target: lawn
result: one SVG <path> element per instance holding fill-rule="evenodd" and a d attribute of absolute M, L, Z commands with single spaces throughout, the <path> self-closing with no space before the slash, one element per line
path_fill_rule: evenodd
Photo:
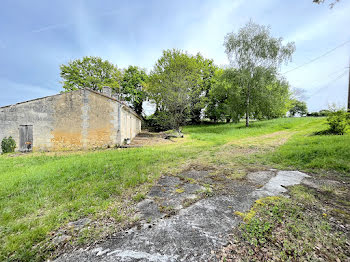
<path fill-rule="evenodd" d="M 118 224 L 131 223 L 134 218 L 132 207 L 147 191 L 148 186 L 164 172 L 178 172 L 189 161 L 194 161 L 205 154 L 209 163 L 215 163 L 220 153 L 228 148 L 235 150 L 244 147 L 248 148 L 263 145 L 265 140 L 272 139 L 268 135 L 283 131 L 279 136 L 288 136 L 289 140 L 275 150 L 257 151 L 250 155 L 241 155 L 238 161 L 246 161 L 251 165 L 263 165 L 281 168 L 294 168 L 319 173 L 331 171 L 340 176 L 346 176 L 350 171 L 350 135 L 338 136 L 316 136 L 312 133 L 325 129 L 324 118 L 285 118 L 266 121 L 253 122 L 249 128 L 245 128 L 243 123 L 189 126 L 184 128 L 185 138 L 170 144 L 128 149 L 117 149 L 72 153 L 38 153 L 16 156 L 4 155 L 0 156 L 0 260 L 24 261 L 43 260 L 49 258 L 51 253 L 56 247 L 51 245 L 54 233 L 66 226 L 68 222 L 87 217 L 96 222 L 96 227 L 76 237 L 83 242 L 110 232 L 100 225 L 98 221 L 109 221 L 115 231 Z M 101 228 L 107 232 L 96 232 L 96 228 Z M 237 161 L 233 156 L 226 161 Z M 254 140 L 254 145 L 249 142 Z"/>

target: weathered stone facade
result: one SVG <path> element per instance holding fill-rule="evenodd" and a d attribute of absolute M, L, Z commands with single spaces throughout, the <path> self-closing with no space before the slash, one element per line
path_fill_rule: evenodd
<path fill-rule="evenodd" d="M 113 146 L 123 144 L 125 139 L 133 139 L 141 130 L 141 120 L 139 116 L 124 104 L 106 95 L 87 89 L 83 89 L 37 99 L 0 108 L 0 141 L 5 137 L 12 136 L 18 146 L 22 139 L 19 130 L 24 126 L 32 130 L 32 142 L 26 142 L 31 149 L 39 151 L 73 150 Z M 21 150 L 17 146 L 16 150 Z"/>

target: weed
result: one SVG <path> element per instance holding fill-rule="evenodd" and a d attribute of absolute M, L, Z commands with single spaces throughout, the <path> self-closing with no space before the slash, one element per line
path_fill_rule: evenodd
<path fill-rule="evenodd" d="M 314 195 L 314 192 L 303 186 L 295 186 L 291 188 L 291 198 L 279 197 L 264 198 L 256 201 L 251 210 L 247 213 L 235 212 L 235 214 L 243 218 L 243 221 L 235 235 L 241 240 L 223 249 L 222 257 L 226 257 L 234 261 L 241 261 L 242 258 L 247 261 L 321 261 L 325 260 L 330 261 L 341 261 L 346 260 L 349 254 L 347 241 L 343 233 L 335 232 L 332 228 L 327 213 L 323 212 L 324 205 L 318 201 Z"/>
<path fill-rule="evenodd" d="M 210 185 L 206 184 L 205 186 L 204 184 L 204 189 L 200 190 L 200 192 L 204 194 L 204 195 L 209 197 L 214 195 L 213 191 Z"/>
<path fill-rule="evenodd" d="M 137 193 L 133 198 L 133 199 L 135 202 L 139 202 L 145 199 L 145 195 L 142 193 Z"/>
<path fill-rule="evenodd" d="M 175 192 L 180 194 L 184 192 L 185 191 L 184 188 L 177 188 L 175 191 Z"/>

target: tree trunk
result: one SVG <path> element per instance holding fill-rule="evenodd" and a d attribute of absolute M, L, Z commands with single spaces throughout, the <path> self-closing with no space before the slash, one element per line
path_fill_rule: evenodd
<path fill-rule="evenodd" d="M 140 116 L 142 116 L 143 106 L 142 107 L 143 103 L 143 102 L 139 103 L 134 103 L 133 108 L 134 106 L 134 111 Z"/>
<path fill-rule="evenodd" d="M 247 99 L 246 112 L 246 127 L 249 127 L 249 114 L 250 98 L 250 89 L 248 85 Z"/>
<path fill-rule="evenodd" d="M 249 127 L 249 115 L 248 110 L 247 108 L 246 115 L 246 127 Z"/>

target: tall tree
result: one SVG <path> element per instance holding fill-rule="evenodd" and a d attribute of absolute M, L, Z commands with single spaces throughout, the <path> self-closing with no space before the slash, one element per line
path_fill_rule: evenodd
<path fill-rule="evenodd" d="M 101 91 L 103 86 L 108 86 L 115 90 L 114 91 L 119 93 L 120 91 L 121 72 L 118 68 L 107 60 L 103 60 L 99 57 L 83 57 L 83 59 L 78 59 L 71 61 L 66 65 L 60 65 L 60 71 L 61 69 L 60 75 L 63 80 L 63 87 L 66 91 L 75 90 L 83 88 L 89 88 L 96 91 Z"/>
<path fill-rule="evenodd" d="M 192 123 L 196 123 L 200 122 L 202 111 L 205 107 L 207 103 L 209 91 L 212 86 L 212 80 L 217 69 L 217 65 L 214 65 L 213 60 L 204 58 L 199 52 L 194 58 L 197 65 L 198 74 L 199 78 L 196 85 L 191 86 L 190 93 L 190 118 Z"/>
<path fill-rule="evenodd" d="M 282 44 L 282 38 L 275 38 L 271 36 L 269 27 L 258 25 L 251 21 L 250 21 L 236 33 L 230 33 L 226 35 L 224 45 L 231 65 L 238 69 L 240 73 L 239 83 L 244 90 L 244 104 L 246 119 L 246 126 L 249 126 L 249 119 L 252 114 L 252 110 L 258 101 L 253 100 L 253 94 L 258 91 L 256 87 L 261 80 L 261 70 L 264 69 L 264 70 L 277 72 L 283 62 L 288 62 L 295 50 L 295 46 L 294 43 Z"/>
<path fill-rule="evenodd" d="M 124 95 L 124 99 L 129 102 L 134 110 L 137 114 L 142 115 L 143 107 L 143 103 L 146 99 L 147 95 L 146 94 L 146 85 L 148 77 L 145 70 L 141 69 L 136 66 L 129 66 L 124 72 L 122 81 L 121 86 L 122 84 L 122 92 Z"/>
<path fill-rule="evenodd" d="M 209 101 L 206 111 L 208 117 L 214 120 L 232 120 L 235 122 L 239 121 L 245 114 L 245 105 L 246 89 L 241 84 L 241 78 L 245 77 L 240 70 L 229 68 L 224 70 L 219 70 L 212 89 L 210 90 Z M 261 119 L 265 118 L 269 119 L 284 116 L 289 108 L 290 100 L 289 84 L 284 80 L 279 78 L 275 73 L 264 68 L 257 68 L 256 71 L 259 81 L 255 82 L 255 86 L 251 93 L 251 100 L 256 102 L 251 104 L 251 114 L 257 119 Z"/>
<path fill-rule="evenodd" d="M 239 84 L 239 72 L 235 69 L 229 68 L 227 69 L 219 69 L 216 73 L 213 81 L 213 85 L 209 92 L 209 101 L 206 110 L 206 114 L 210 119 L 215 121 L 222 120 L 238 122 L 241 117 L 243 116 L 244 112 L 242 105 L 242 90 Z"/>
<path fill-rule="evenodd" d="M 186 119 L 189 117 L 191 109 L 191 100 L 194 94 L 194 88 L 199 87 L 202 83 L 201 71 L 198 63 L 196 57 L 190 55 L 180 50 L 173 49 L 163 51 L 163 55 L 156 63 L 150 75 L 149 88 L 150 97 L 156 104 L 156 114 L 162 114 L 162 116 L 166 116 L 166 121 L 169 123 L 163 123 L 173 128 L 179 130 L 180 126 L 185 123 Z"/>
<path fill-rule="evenodd" d="M 256 101 L 252 105 L 252 115 L 257 119 L 264 119 L 262 118 L 270 119 L 285 116 L 290 106 L 290 90 L 289 83 L 284 79 L 279 78 L 274 69 L 260 67 L 256 69 L 258 82 L 255 82 L 255 86 L 252 92 L 252 101 Z"/>
<path fill-rule="evenodd" d="M 291 106 L 292 106 L 289 111 L 290 115 L 294 117 L 297 113 L 298 114 L 301 116 L 303 116 L 307 114 L 308 112 L 307 108 L 307 104 L 305 102 L 297 100 L 298 99 L 293 99 L 291 102 Z"/>

